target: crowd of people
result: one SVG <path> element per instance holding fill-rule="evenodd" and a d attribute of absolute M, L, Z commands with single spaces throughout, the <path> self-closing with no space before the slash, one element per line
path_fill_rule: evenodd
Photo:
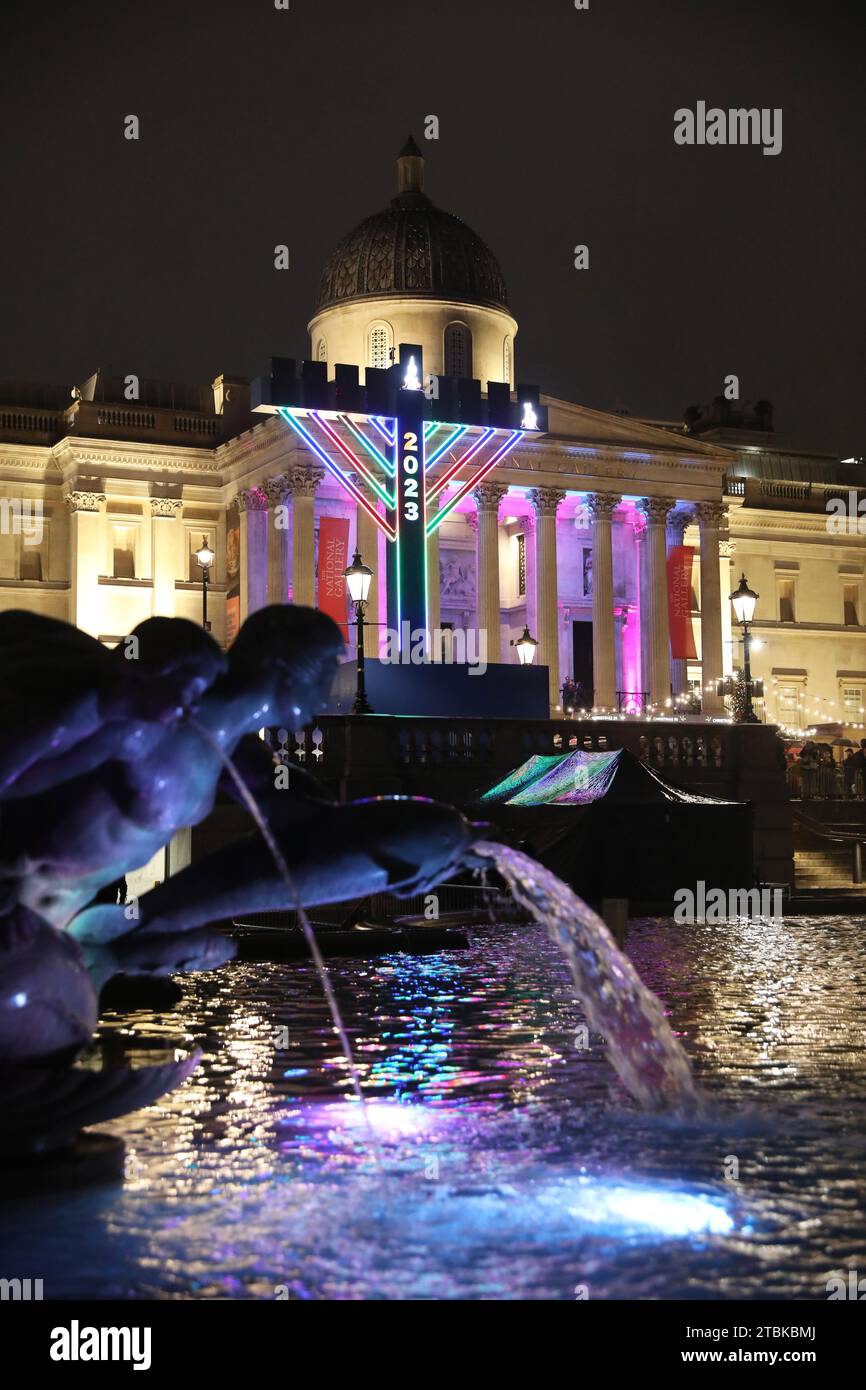
<path fill-rule="evenodd" d="M 862 739 L 859 748 L 848 747 L 842 759 L 835 759 L 831 745 L 808 740 L 799 748 L 789 748 L 785 754 L 791 796 L 797 799 L 863 799 L 866 786 L 866 739 Z"/>

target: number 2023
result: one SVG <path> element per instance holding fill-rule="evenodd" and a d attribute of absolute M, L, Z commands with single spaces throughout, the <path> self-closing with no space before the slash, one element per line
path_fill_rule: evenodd
<path fill-rule="evenodd" d="M 417 455 L 418 437 L 414 432 L 406 431 L 404 435 L 404 454 L 402 463 L 403 475 L 403 510 L 404 518 L 408 521 L 417 521 L 419 512 L 417 498 L 418 494 L 418 479 L 416 475 L 418 470 L 418 459 Z"/>

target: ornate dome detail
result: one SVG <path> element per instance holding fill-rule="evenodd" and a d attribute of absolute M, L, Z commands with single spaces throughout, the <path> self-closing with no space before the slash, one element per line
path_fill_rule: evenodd
<path fill-rule="evenodd" d="M 384 210 L 365 219 L 337 245 L 322 274 L 318 310 L 349 300 L 406 295 L 435 297 L 508 309 L 505 281 L 497 259 L 477 234 L 458 218 L 434 206 L 422 190 L 424 160 L 411 138 L 398 160 L 398 194 Z"/>

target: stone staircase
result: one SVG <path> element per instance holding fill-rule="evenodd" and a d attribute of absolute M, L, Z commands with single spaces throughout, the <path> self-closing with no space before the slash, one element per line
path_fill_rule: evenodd
<path fill-rule="evenodd" d="M 828 845 L 823 848 L 794 849 L 795 886 L 797 890 L 808 889 L 852 888 L 852 855 L 849 847 Z"/>

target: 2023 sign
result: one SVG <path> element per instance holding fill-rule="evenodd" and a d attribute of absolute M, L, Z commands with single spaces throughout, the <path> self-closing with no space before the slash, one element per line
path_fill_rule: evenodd
<path fill-rule="evenodd" d="M 405 431 L 403 435 L 402 479 L 403 519 L 412 522 L 419 520 L 419 482 L 418 434 L 412 431 Z"/>

